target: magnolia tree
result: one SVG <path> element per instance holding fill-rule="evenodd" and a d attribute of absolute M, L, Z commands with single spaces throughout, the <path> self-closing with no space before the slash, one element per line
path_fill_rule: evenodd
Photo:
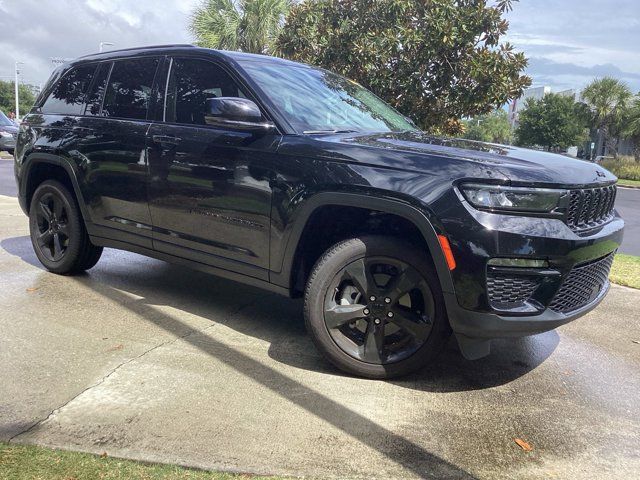
<path fill-rule="evenodd" d="M 511 9 L 512 0 L 489 2 L 484 0 L 317 0 L 307 0 L 292 7 L 276 43 L 276 51 L 286 57 L 324 67 L 337 72 L 364 85 L 427 130 L 458 134 L 461 130 L 460 118 L 485 114 L 518 97 L 530 83 L 530 79 L 522 73 L 528 62 L 523 54 L 514 52 L 512 46 L 501 41 L 509 26 L 503 15 Z"/>

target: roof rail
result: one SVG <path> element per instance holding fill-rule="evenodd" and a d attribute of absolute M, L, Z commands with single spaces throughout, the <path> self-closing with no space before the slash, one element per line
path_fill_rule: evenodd
<path fill-rule="evenodd" d="M 177 48 L 195 48 L 195 45 L 191 44 L 167 44 L 165 45 L 158 45 L 144 46 L 132 47 L 120 49 L 116 49 L 84 55 L 77 58 L 84 58 L 102 54 L 105 54 L 117 52 L 123 52 L 137 50 L 154 49 Z"/>

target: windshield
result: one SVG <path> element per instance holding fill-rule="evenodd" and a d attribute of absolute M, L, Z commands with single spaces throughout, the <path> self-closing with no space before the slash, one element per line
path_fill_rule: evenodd
<path fill-rule="evenodd" d="M 243 67 L 267 95 L 298 133 L 322 133 L 327 131 L 382 132 L 391 132 L 413 130 L 417 129 L 407 119 L 376 96 L 356 83 L 328 71 L 300 66 L 300 67 L 248 61 L 242 63 Z"/>
<path fill-rule="evenodd" d="M 0 113 L 0 126 L 15 126 L 15 124 L 7 117 L 5 115 L 1 110 Z"/>

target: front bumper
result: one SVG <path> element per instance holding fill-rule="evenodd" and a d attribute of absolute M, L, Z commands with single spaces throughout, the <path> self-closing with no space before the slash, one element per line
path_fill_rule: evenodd
<path fill-rule="evenodd" d="M 479 358 L 489 353 L 489 339 L 529 335 L 551 330 L 582 316 L 597 306 L 610 288 L 606 276 L 608 269 L 601 275 L 596 289 L 582 301 L 565 308 L 560 308 L 556 297 L 571 274 L 589 265 L 610 259 L 622 242 L 624 222 L 615 212 L 613 218 L 605 224 L 588 232 L 575 233 L 561 219 L 537 218 L 481 212 L 462 202 L 451 199 L 446 216 L 442 222 L 449 238 L 457 266 L 451 273 L 455 292 L 444 294 L 450 323 L 466 358 Z M 543 260 L 549 265 L 536 272 L 531 269 L 521 269 L 524 273 L 535 276 L 538 285 L 530 295 L 530 300 L 515 307 L 496 304 L 489 295 L 488 278 L 495 269 L 487 264 L 491 258 L 513 258 Z"/>

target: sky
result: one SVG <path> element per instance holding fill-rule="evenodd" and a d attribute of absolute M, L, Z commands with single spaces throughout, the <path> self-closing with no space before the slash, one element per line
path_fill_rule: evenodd
<path fill-rule="evenodd" d="M 53 69 L 51 57 L 70 59 L 98 51 L 100 42 L 113 42 L 117 48 L 157 44 L 188 43 L 192 42 L 187 27 L 190 13 L 199 0 L 0 0 L 0 80 L 13 78 L 15 60 L 23 63 L 21 70 L 22 80 L 34 84 L 44 83 Z M 640 92 L 640 0 L 519 0 L 507 16 L 510 26 L 506 39 L 529 58 L 527 73 L 533 80 L 533 86 L 550 86 L 554 92 L 570 88 L 582 89 L 593 78 L 609 75 L 622 79 L 636 92 Z"/>

